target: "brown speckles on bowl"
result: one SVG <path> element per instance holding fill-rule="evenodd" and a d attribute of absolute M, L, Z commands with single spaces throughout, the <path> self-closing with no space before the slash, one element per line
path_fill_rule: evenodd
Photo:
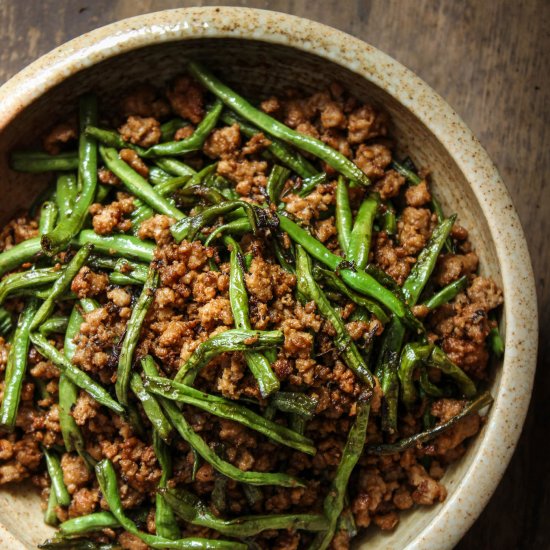
<path fill-rule="evenodd" d="M 15 145 L 25 145 L 39 129 L 47 125 L 80 93 L 89 87 L 110 98 L 130 83 L 142 81 L 154 74 L 157 82 L 166 81 L 182 70 L 186 58 L 208 59 L 208 63 L 232 84 L 247 94 L 258 95 L 286 87 L 290 82 L 313 90 L 332 80 L 342 81 L 354 94 L 384 105 L 394 120 L 394 133 L 401 148 L 420 163 L 432 169 L 435 192 L 445 207 L 458 212 L 462 224 L 470 229 L 470 234 L 482 260 L 482 272 L 491 274 L 503 286 L 506 300 L 502 327 L 506 336 L 506 355 L 493 383 L 494 403 L 486 426 L 462 460 L 454 465 L 444 477 L 450 493 L 443 505 L 404 514 L 397 530 L 389 536 L 370 531 L 355 547 L 360 548 L 439 550 L 452 547 L 478 516 L 497 485 L 514 450 L 529 402 L 535 365 L 537 338 L 536 302 L 533 277 L 524 236 L 507 191 L 487 154 L 454 111 L 430 88 L 415 75 L 378 50 L 338 30 L 285 14 L 240 8 L 195 8 L 152 13 L 116 23 L 79 37 L 39 59 L 0 88 L 0 182 L 10 191 L 0 206 L 0 215 L 5 221 L 18 207 L 26 206 L 40 186 L 26 176 L 9 171 L 6 153 Z M 52 532 L 43 523 L 37 497 L 32 492 L 19 490 L 0 492 L 0 541 L 2 548 L 32 548 Z"/>

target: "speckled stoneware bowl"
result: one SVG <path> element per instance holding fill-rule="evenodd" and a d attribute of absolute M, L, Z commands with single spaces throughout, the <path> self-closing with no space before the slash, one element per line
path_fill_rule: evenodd
<path fill-rule="evenodd" d="M 77 38 L 39 59 L 0 88 L 0 181 L 4 197 L 0 204 L 0 218 L 6 221 L 18 208 L 28 206 L 42 184 L 38 178 L 10 172 L 6 154 L 15 147 L 27 146 L 69 106 L 82 91 L 91 89 L 112 100 L 134 83 L 150 79 L 160 85 L 183 71 L 187 58 L 203 59 L 231 85 L 251 96 L 262 96 L 291 85 L 313 91 L 336 79 L 357 96 L 383 106 L 393 118 L 393 131 L 402 153 L 409 153 L 418 164 L 432 168 L 435 193 L 448 211 L 458 212 L 462 224 L 468 228 L 481 260 L 481 272 L 493 276 L 504 288 L 505 304 L 501 328 L 507 337 L 504 364 L 498 367 L 492 389 L 495 400 L 487 423 L 464 457 L 448 471 L 444 478 L 449 494 L 444 504 L 404 513 L 396 531 L 386 535 L 374 529 L 354 544 L 358 548 L 442 550 L 454 546 L 483 509 L 505 470 L 519 436 L 529 402 L 536 357 L 537 334 L 536 303 L 533 276 L 524 235 L 509 196 L 487 153 L 453 110 L 420 79 L 391 58 L 366 43 L 321 24 L 283 14 L 242 8 L 193 8 L 154 13 L 121 21 Z M 38 495 L 28 486 L 0 490 L 0 546 L 5 549 L 33 548 L 53 531 L 43 524 Z"/>

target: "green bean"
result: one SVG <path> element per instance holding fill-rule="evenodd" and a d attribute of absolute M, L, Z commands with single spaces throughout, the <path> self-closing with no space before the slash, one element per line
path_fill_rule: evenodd
<path fill-rule="evenodd" d="M 269 403 L 274 408 L 283 412 L 299 415 L 308 419 L 312 418 L 315 413 L 318 402 L 318 400 L 298 392 L 282 392 L 280 391 L 271 396 Z"/>
<path fill-rule="evenodd" d="M 429 300 L 425 301 L 423 305 L 432 310 L 437 308 L 453 299 L 463 290 L 467 287 L 468 281 L 468 277 L 464 276 L 449 284 L 432 296 Z"/>
<path fill-rule="evenodd" d="M 226 233 L 229 234 L 234 234 L 241 235 L 248 232 L 252 231 L 252 226 L 251 228 L 250 222 L 247 217 L 242 217 L 227 223 L 220 226 L 215 229 L 210 233 L 205 241 L 205 246 L 210 246 L 213 240 Z"/>
<path fill-rule="evenodd" d="M 96 139 L 98 143 L 111 148 L 122 149 L 131 149 L 137 152 L 139 156 L 143 156 L 145 149 L 129 142 L 125 141 L 119 133 L 113 130 L 103 129 L 93 126 L 89 126 L 85 128 L 85 134 Z"/>
<path fill-rule="evenodd" d="M 180 118 L 174 118 L 164 123 L 160 126 L 161 134 L 161 143 L 172 139 L 177 131 L 178 130 L 184 127 L 189 126 L 188 122 L 183 120 Z"/>
<path fill-rule="evenodd" d="M 418 185 L 422 182 L 422 178 L 421 178 L 413 171 L 409 169 L 405 166 L 401 164 L 394 160 L 392 160 L 391 164 L 391 168 L 398 172 L 401 175 L 407 179 L 411 183 L 414 185 Z"/>
<path fill-rule="evenodd" d="M 176 156 L 180 155 L 201 149 L 207 138 L 216 125 L 223 108 L 221 101 L 217 100 L 208 111 L 200 122 L 191 136 L 183 140 L 160 143 L 146 150 L 143 155 L 145 158 L 149 158 L 159 156 Z"/>
<path fill-rule="evenodd" d="M 68 317 L 64 316 L 53 316 L 48 319 L 40 325 L 39 332 L 44 336 L 46 336 L 57 333 L 58 334 L 64 334 L 67 328 L 68 322 Z"/>
<path fill-rule="evenodd" d="M 420 397 L 422 398 L 424 397 L 422 392 L 429 396 L 437 397 L 441 397 L 445 394 L 443 391 L 430 381 L 428 374 L 426 369 L 423 369 L 420 374 L 419 382 L 420 388 Z"/>
<path fill-rule="evenodd" d="M 296 271 L 297 269 L 297 288 L 304 295 L 315 302 L 321 314 L 330 321 L 336 333 L 334 342 L 345 363 L 368 388 L 371 392 L 374 385 L 374 379 L 363 359 L 350 336 L 341 317 L 332 307 L 329 301 L 312 276 L 310 259 L 302 247 L 298 245 L 297 250 Z"/>
<path fill-rule="evenodd" d="M 117 258 L 112 257 L 100 256 L 93 254 L 88 258 L 87 265 L 93 269 L 110 270 L 110 271 L 114 270 L 117 264 Z"/>
<path fill-rule="evenodd" d="M 109 283 L 113 285 L 122 286 L 126 286 L 130 285 L 135 286 L 142 286 L 143 284 L 142 282 L 130 276 L 117 272 L 113 272 L 109 274 Z"/>
<path fill-rule="evenodd" d="M 155 186 L 160 185 L 158 184 L 164 183 L 173 179 L 174 175 L 168 172 L 157 166 L 149 167 L 149 181 Z"/>
<path fill-rule="evenodd" d="M 202 199 L 214 205 L 220 204 L 226 200 L 225 196 L 218 190 L 202 184 L 197 184 L 195 185 L 188 186 L 186 185 L 184 189 L 179 190 L 177 194 L 177 198 L 179 202 L 190 206 L 194 205 L 198 199 Z"/>
<path fill-rule="evenodd" d="M 203 227 L 217 218 L 238 209 L 243 208 L 251 225 L 252 231 L 256 231 L 256 221 L 253 207 L 247 202 L 240 200 L 228 200 L 212 206 L 195 215 L 183 219 L 171 226 L 170 230 L 174 238 L 178 243 L 185 239 L 192 241 L 196 235 Z"/>
<path fill-rule="evenodd" d="M 298 434 L 303 435 L 305 431 L 307 422 L 306 418 L 300 415 L 294 414 L 290 414 L 290 428 Z"/>
<path fill-rule="evenodd" d="M 349 246 L 346 258 L 350 261 L 354 262 L 357 269 L 362 270 L 367 266 L 372 236 L 372 229 L 379 203 L 379 196 L 372 194 L 363 201 L 357 214 L 349 239 Z"/>
<path fill-rule="evenodd" d="M 159 395 L 163 398 L 195 406 L 219 417 L 232 420 L 260 433 L 273 440 L 306 453 L 314 455 L 316 451 L 310 439 L 306 438 L 279 424 L 270 421 L 239 404 L 224 398 L 204 393 L 191 387 L 166 378 L 154 377 L 147 377 L 144 385 L 146 390 Z"/>
<path fill-rule="evenodd" d="M 398 372 L 401 385 L 402 398 L 403 402 L 407 408 L 411 408 L 416 400 L 417 394 L 413 380 L 413 376 L 415 369 L 419 363 L 426 362 L 430 356 L 434 348 L 433 344 L 419 345 L 421 344 L 406 344 L 401 354 L 400 366 Z"/>
<path fill-rule="evenodd" d="M 425 363 L 442 371 L 443 373 L 452 378 L 466 397 L 472 397 L 476 392 L 476 388 L 473 382 L 458 366 L 454 364 L 440 348 L 431 344 L 423 344 L 411 343 L 404 346 L 401 356 L 401 360 L 398 374 L 401 382 L 402 395 L 402 399 L 407 408 L 411 408 L 416 400 L 417 395 L 413 380 L 414 370 L 419 363 Z"/>
<path fill-rule="evenodd" d="M 326 182 L 328 176 L 325 172 L 321 172 L 304 179 L 302 182 L 302 186 L 298 193 L 299 196 L 303 198 L 308 196 L 317 186 Z"/>
<path fill-rule="evenodd" d="M 284 186 L 290 174 L 290 170 L 278 165 L 274 165 L 271 170 L 266 187 L 267 192 L 270 202 L 277 206 L 280 200 L 280 196 Z"/>
<path fill-rule="evenodd" d="M 452 378 L 464 395 L 469 398 L 474 396 L 476 392 L 476 387 L 473 381 L 468 377 L 464 371 L 450 360 L 450 359 L 439 347 L 435 346 L 428 360 L 429 365 L 438 369 L 446 375 Z"/>
<path fill-rule="evenodd" d="M 397 283 L 393 277 L 387 274 L 384 270 L 377 266 L 373 264 L 367 264 L 365 271 L 368 274 L 385 287 L 390 290 L 394 293 L 401 297 L 402 297 L 401 287 Z"/>
<path fill-rule="evenodd" d="M 3 303 L 9 295 L 17 294 L 22 289 L 36 288 L 56 281 L 61 276 L 62 271 L 55 268 L 43 268 L 24 272 L 12 273 L 0 281 L 0 303 Z"/>
<path fill-rule="evenodd" d="M 128 235 L 122 235 L 102 236 L 97 234 L 92 230 L 82 230 L 73 243 L 75 246 L 79 247 L 89 244 L 94 245 L 94 251 L 104 254 L 147 262 L 152 262 L 155 246 L 152 242 L 143 241 L 136 237 Z"/>
<path fill-rule="evenodd" d="M 288 487 L 293 487 L 304 486 L 299 480 L 292 476 L 282 473 L 267 473 L 251 471 L 243 471 L 220 458 L 210 447 L 191 427 L 176 405 L 171 401 L 162 397 L 160 401 L 171 422 L 178 432 L 181 437 L 207 462 L 212 465 L 214 469 L 233 480 L 246 483 L 253 485 L 274 485 Z"/>
<path fill-rule="evenodd" d="M 377 361 L 377 365 L 375 373 L 380 383 L 383 395 L 382 422 L 382 426 L 383 430 L 390 433 L 394 433 L 397 428 L 399 386 L 398 371 L 400 363 L 400 353 L 405 335 L 405 328 L 398 318 L 393 317 L 388 325 L 385 329 Z"/>
<path fill-rule="evenodd" d="M 344 295 L 356 304 L 366 309 L 376 316 L 381 322 L 385 324 L 389 321 L 389 317 L 381 307 L 375 302 L 349 289 L 341 280 L 336 273 L 317 266 L 313 267 L 313 274 L 316 279 L 320 278 L 330 287 Z"/>
<path fill-rule="evenodd" d="M 154 216 L 154 210 L 138 199 L 134 199 L 134 209 L 130 216 L 135 233 L 139 228 L 140 224 L 145 220 Z M 181 176 L 183 177 L 171 178 L 155 186 L 154 191 L 163 197 L 168 197 L 178 189 L 186 184 L 190 180 L 190 176 Z"/>
<path fill-rule="evenodd" d="M 79 427 L 70 413 L 78 398 L 78 390 L 76 385 L 66 376 L 62 375 L 59 380 L 59 421 L 65 447 L 69 451 L 78 450 L 80 455 L 84 453 L 85 446 L 83 437 Z"/>
<path fill-rule="evenodd" d="M 397 232 L 397 222 L 395 209 L 392 204 L 389 200 L 384 203 L 385 210 L 382 216 L 383 224 L 383 228 L 388 235 L 395 235 Z"/>
<path fill-rule="evenodd" d="M 270 136 L 270 144 L 267 150 L 284 165 L 303 178 L 307 178 L 315 175 L 317 171 L 304 157 L 284 143 Z M 236 117 L 231 112 L 223 111 L 221 118 L 224 123 L 229 125 L 238 124 L 242 133 L 250 138 L 262 131 Z"/>
<path fill-rule="evenodd" d="M 280 238 L 280 232 L 273 230 L 272 233 L 273 233 L 271 242 L 276 258 L 280 265 L 285 271 L 294 275 L 295 273 L 293 253 L 292 249 L 286 249 L 283 244 Z"/>
<path fill-rule="evenodd" d="M 142 404 L 145 413 L 152 425 L 155 431 L 159 433 L 163 440 L 169 441 L 172 430 L 171 425 L 166 418 L 157 400 L 145 390 L 141 376 L 135 371 L 131 376 L 130 381 L 130 388 Z"/>
<path fill-rule="evenodd" d="M 50 316 L 54 309 L 56 300 L 70 287 L 72 281 L 79 271 L 84 265 L 92 250 L 93 245 L 85 245 L 79 250 L 67 265 L 59 277 L 54 283 L 48 297 L 43 303 L 36 314 L 31 325 L 31 330 L 35 330 Z"/>
<path fill-rule="evenodd" d="M 505 345 L 502 337 L 499 331 L 498 326 L 494 326 L 490 331 L 488 337 L 488 343 L 491 350 L 495 357 L 500 358 L 504 355 Z"/>
<path fill-rule="evenodd" d="M 225 512 L 227 505 L 227 487 L 229 480 L 227 477 L 217 474 L 214 480 L 214 487 L 211 494 L 211 505 L 218 513 Z M 252 487 L 253 486 L 245 485 L 248 487 Z"/>
<path fill-rule="evenodd" d="M 351 232 L 353 219 L 349 201 L 348 188 L 345 180 L 343 176 L 339 176 L 336 191 L 336 225 L 338 240 L 341 250 L 347 258 L 348 253 L 348 249 L 350 242 Z"/>
<path fill-rule="evenodd" d="M 49 297 L 51 290 L 50 286 L 45 288 L 28 291 L 22 291 L 17 293 L 16 295 L 27 296 L 25 295 L 32 296 L 44 301 Z M 75 293 L 71 291 L 68 291 L 59 296 L 58 301 L 62 301 L 73 300 L 78 299 Z"/>
<path fill-rule="evenodd" d="M 104 459 L 96 465 L 96 474 L 102 493 L 108 504 L 111 512 L 123 528 L 130 533 L 138 537 L 150 547 L 154 549 L 169 548 L 185 550 L 188 549 L 199 549 L 210 550 L 225 549 L 230 550 L 235 549 L 242 550 L 246 550 L 246 546 L 238 542 L 195 538 L 172 540 L 140 531 L 132 520 L 125 515 L 119 493 L 115 470 L 112 464 L 108 459 Z"/>
<path fill-rule="evenodd" d="M 83 132 L 87 126 L 95 124 L 97 120 L 97 99 L 94 95 L 88 94 L 81 97 L 79 103 L 79 123 L 81 131 L 79 142 L 79 154 L 78 175 L 82 188 L 77 198 L 71 215 L 61 220 L 54 230 L 42 236 L 41 241 L 42 248 L 47 255 L 52 256 L 65 249 L 71 240 L 81 229 L 88 214 L 88 210 L 96 195 L 97 187 L 97 145 L 94 138 L 88 136 Z"/>
<path fill-rule="evenodd" d="M 120 404 L 110 397 L 109 393 L 88 375 L 76 367 L 68 360 L 52 345 L 44 337 L 37 333 L 31 333 L 30 337 L 32 342 L 40 353 L 49 360 L 76 385 L 88 393 L 99 403 L 113 410 L 115 413 L 122 414 L 125 410 Z"/>
<path fill-rule="evenodd" d="M 153 187 L 139 174 L 134 170 L 125 162 L 119 158 L 116 149 L 100 146 L 99 151 L 107 167 L 117 176 L 128 189 L 133 194 L 156 211 L 171 217 L 177 220 L 184 218 L 184 214 L 161 195 L 157 193 Z"/>
<path fill-rule="evenodd" d="M 155 291 L 159 283 L 159 276 L 158 272 L 154 267 L 150 267 L 144 287 L 134 307 L 133 307 L 131 316 L 127 323 L 124 338 L 121 347 L 116 380 L 115 389 L 118 400 L 125 406 L 128 402 L 128 388 L 130 381 L 132 362 L 134 352 L 137 346 L 142 324 L 154 298 Z"/>
<path fill-rule="evenodd" d="M 366 185 L 370 185 L 370 181 L 366 174 L 352 162 L 340 153 L 319 140 L 295 131 L 263 112 L 253 107 L 250 103 L 223 84 L 200 64 L 196 62 L 191 62 L 187 65 L 189 71 L 202 85 L 219 98 L 232 110 L 264 131 L 287 143 L 313 154 L 350 179 Z"/>
<path fill-rule="evenodd" d="M 58 520 L 56 510 L 58 503 L 55 493 L 52 486 L 50 486 L 50 494 L 49 492 L 47 507 L 44 513 L 44 521 L 47 525 L 54 526 L 58 525 Z"/>
<path fill-rule="evenodd" d="M 230 256 L 230 267 L 229 296 L 231 308 L 236 328 L 243 330 L 251 330 L 251 325 L 249 317 L 249 311 L 248 296 L 244 276 L 242 264 L 243 264 L 242 253 L 237 243 L 230 237 L 225 237 L 225 241 L 231 249 Z M 264 355 L 258 352 L 245 352 L 245 359 L 247 364 L 258 384 L 262 397 L 266 397 L 279 389 L 280 385 L 279 381 L 272 369 L 270 363 Z"/>
<path fill-rule="evenodd" d="M 91 298 L 80 298 L 79 303 L 81 308 L 84 313 L 89 313 L 100 307 L 98 302 L 95 300 Z M 76 350 L 76 345 L 75 348 Z"/>
<path fill-rule="evenodd" d="M 402 290 L 406 299 L 410 306 L 415 305 L 432 272 L 436 265 L 437 259 L 452 228 L 457 215 L 453 215 L 441 223 L 435 228 L 429 241 L 425 248 L 421 251 L 409 275 L 402 286 Z"/>
<path fill-rule="evenodd" d="M 67 506 L 71 503 L 71 498 L 64 483 L 63 472 L 58 456 L 44 447 L 43 451 L 46 461 L 47 469 L 51 482 L 51 487 L 55 494 L 57 502 L 62 506 Z"/>
<path fill-rule="evenodd" d="M 57 206 L 55 202 L 47 201 L 43 203 L 40 211 L 39 226 L 39 234 L 42 235 L 50 231 L 54 228 L 58 215 L 59 211 Z"/>
<path fill-rule="evenodd" d="M 394 294 L 382 286 L 372 277 L 365 272 L 359 271 L 353 271 L 349 269 L 339 269 L 342 262 L 342 258 L 332 253 L 317 240 L 284 215 L 278 215 L 280 222 L 281 228 L 288 233 L 292 240 L 304 247 L 307 252 L 319 261 L 327 266 L 334 271 L 338 270 L 344 282 L 360 293 L 376 299 L 384 305 L 399 317 L 407 318 L 410 321 L 408 310 L 401 300 Z"/>
<path fill-rule="evenodd" d="M 7 337 L 9 333 L 14 329 L 14 323 L 12 315 L 9 311 L 2 307 L 0 307 L 0 336 Z"/>
<path fill-rule="evenodd" d="M 241 197 L 234 188 L 234 184 L 222 176 L 215 172 L 206 177 L 203 183 L 207 188 L 219 190 L 222 195 L 227 199 L 237 199 Z"/>
<path fill-rule="evenodd" d="M 159 432 L 155 430 L 153 433 L 153 445 L 156 457 L 161 469 L 161 477 L 159 481 L 157 492 L 155 497 L 156 501 L 155 522 L 157 535 L 170 539 L 178 539 L 181 535 L 180 529 L 174 516 L 174 512 L 163 496 L 159 491 L 166 488 L 168 481 L 172 476 L 172 459 L 169 448 L 161 437 Z"/>
<path fill-rule="evenodd" d="M 219 518 L 195 495 L 182 489 L 162 489 L 162 493 L 177 515 L 185 521 L 194 525 L 205 527 L 216 530 L 223 535 L 240 538 L 252 537 L 266 530 L 279 529 L 317 531 L 323 531 L 326 527 L 326 519 L 321 514 L 275 514 L 238 517 L 230 520 Z"/>
<path fill-rule="evenodd" d="M 185 187 L 192 187 L 198 185 L 202 185 L 207 178 L 211 175 L 215 173 L 217 168 L 217 162 L 206 166 L 192 176 L 187 183 Z"/>
<path fill-rule="evenodd" d="M 107 528 L 111 528 L 115 529 L 121 526 L 112 513 L 107 511 L 101 511 L 70 519 L 63 522 L 59 525 L 59 532 L 65 536 L 72 536 L 79 535 L 95 531 L 99 531 Z"/>
<path fill-rule="evenodd" d="M 357 404 L 357 413 L 356 418 L 349 432 L 340 463 L 337 468 L 336 473 L 323 506 L 325 518 L 328 522 L 328 526 L 325 522 L 325 530 L 317 535 L 309 547 L 310 550 L 326 550 L 333 539 L 338 520 L 342 512 L 347 492 L 348 483 L 352 472 L 362 454 L 367 433 L 367 428 L 370 409 L 370 404 L 360 400 Z"/>
<path fill-rule="evenodd" d="M 411 436 L 390 444 L 375 444 L 366 446 L 366 453 L 375 455 L 389 455 L 404 452 L 406 449 L 418 446 L 423 443 L 434 439 L 449 429 L 466 416 L 478 411 L 491 404 L 493 400 L 489 392 L 484 392 L 466 404 L 462 411 L 445 422 L 436 426 L 433 428 L 423 432 L 417 433 Z"/>
<path fill-rule="evenodd" d="M 15 152 L 11 154 L 11 160 L 10 165 L 13 170 L 21 172 L 34 173 L 39 173 L 53 171 L 71 171 L 78 168 L 78 156 L 75 152 L 61 153 L 57 155 L 52 155 L 42 152 L 26 152 Z"/>
<path fill-rule="evenodd" d="M 116 261 L 114 269 L 118 272 L 125 274 L 137 280 L 143 284 L 146 282 L 147 277 L 149 269 L 148 265 L 130 261 L 126 259 L 120 259 Z"/>
<path fill-rule="evenodd" d="M 56 185 L 56 203 L 60 214 L 60 218 L 71 216 L 77 199 L 78 191 L 77 179 L 74 173 L 62 173 L 58 175 Z M 41 235 L 49 231 L 44 232 L 40 231 Z M 53 227 L 49 230 L 52 231 Z"/>
<path fill-rule="evenodd" d="M 39 306 L 37 300 L 31 300 L 26 306 L 20 316 L 15 333 L 13 337 L 8 355 L 2 402 L 0 408 L 0 424 L 6 429 L 10 431 L 14 429 L 21 396 L 21 391 L 26 371 L 30 344 L 29 335 L 31 322 Z"/>
<path fill-rule="evenodd" d="M 279 331 L 267 331 L 251 330 L 231 329 L 215 335 L 201 343 L 191 356 L 180 368 L 174 379 L 178 382 L 185 380 L 185 383 L 191 384 L 199 370 L 202 368 L 215 357 L 223 352 L 260 350 L 279 345 L 283 342 L 283 334 Z"/>
<path fill-rule="evenodd" d="M 42 252 L 40 241 L 40 237 L 35 237 L 21 242 L 6 250 L 0 253 L 0 276 L 18 267 L 22 264 L 27 262 L 33 260 L 36 255 Z"/>
<path fill-rule="evenodd" d="M 159 158 L 154 160 L 155 164 L 166 172 L 175 176 L 191 176 L 195 174 L 195 170 L 190 167 L 181 161 L 176 159 L 166 157 L 164 158 Z"/>

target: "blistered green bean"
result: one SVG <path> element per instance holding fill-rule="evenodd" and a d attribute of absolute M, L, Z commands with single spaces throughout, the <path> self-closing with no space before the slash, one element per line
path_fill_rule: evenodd
<path fill-rule="evenodd" d="M 180 435 L 204 460 L 213 466 L 217 471 L 233 480 L 246 483 L 253 485 L 274 485 L 288 487 L 298 487 L 304 485 L 297 478 L 283 473 L 269 473 L 250 471 L 243 471 L 236 467 L 232 464 L 220 458 L 214 451 L 192 428 L 176 405 L 171 401 L 161 397 L 161 403 L 170 420 Z"/>
<path fill-rule="evenodd" d="M 76 385 L 91 395 L 95 400 L 119 414 L 124 413 L 124 408 L 110 396 L 108 392 L 87 374 L 76 367 L 68 360 L 52 345 L 41 335 L 37 333 L 31 333 L 31 340 L 39 352 L 45 357 L 54 363 L 60 370 L 64 374 Z"/>
<path fill-rule="evenodd" d="M 326 520 L 322 514 L 275 514 L 239 517 L 228 520 L 220 518 L 213 513 L 200 499 L 191 493 L 182 489 L 165 489 L 160 491 L 178 516 L 185 521 L 195 525 L 214 529 L 223 535 L 240 538 L 251 537 L 267 530 L 276 529 L 323 531 L 326 527 Z"/>
<path fill-rule="evenodd" d="M 65 249 L 72 239 L 81 229 L 88 214 L 89 208 L 95 198 L 98 184 L 97 147 L 95 139 L 85 134 L 84 130 L 87 126 L 96 124 L 98 116 L 97 98 L 90 93 L 80 97 L 79 106 L 79 123 L 81 131 L 79 141 L 79 150 L 78 175 L 81 186 L 81 190 L 75 202 L 71 215 L 63 218 L 51 232 L 41 235 L 41 246 L 46 254 L 52 256 Z"/>
<path fill-rule="evenodd" d="M 260 433 L 273 440 L 306 453 L 314 455 L 316 451 L 311 440 L 294 432 L 279 424 L 270 421 L 239 404 L 227 399 L 202 392 L 184 384 L 179 383 L 169 379 L 157 377 L 147 377 L 145 381 L 145 389 L 167 399 L 195 406 L 216 416 L 232 420 Z"/>
<path fill-rule="evenodd" d="M 37 329 L 52 313 L 57 299 L 70 288 L 71 282 L 85 263 L 91 252 L 93 247 L 92 245 L 85 245 L 78 251 L 68 264 L 54 283 L 48 297 L 39 308 L 31 325 L 31 330 Z"/>
<path fill-rule="evenodd" d="M 267 331 L 249 330 L 231 329 L 211 337 L 207 340 L 200 344 L 190 357 L 180 368 L 174 379 L 179 382 L 192 383 L 199 370 L 205 366 L 208 362 L 221 353 L 231 351 L 245 351 L 260 350 L 280 345 L 283 341 L 283 334 L 279 331 Z"/>
<path fill-rule="evenodd" d="M 8 430 L 12 430 L 15 426 L 16 419 L 20 401 L 23 382 L 26 373 L 30 343 L 30 329 L 33 318 L 39 306 L 38 301 L 32 299 L 26 306 L 20 316 L 16 330 L 13 337 L 8 355 L 4 385 L 2 403 L 0 407 L 0 425 Z"/>
<path fill-rule="evenodd" d="M 354 371 L 358 378 L 372 390 L 374 386 L 374 379 L 371 373 L 350 336 L 341 317 L 332 307 L 329 301 L 322 290 L 315 281 L 311 272 L 311 263 L 307 254 L 301 246 L 297 246 L 297 253 L 296 265 L 297 273 L 297 286 L 299 291 L 304 295 L 315 302 L 321 314 L 330 321 L 336 333 L 335 344 L 344 361 L 348 367 Z"/>
<path fill-rule="evenodd" d="M 13 170 L 21 172 L 34 173 L 39 173 L 53 171 L 59 172 L 76 170 L 78 167 L 78 154 L 71 152 L 52 155 L 42 152 L 37 152 L 26 151 L 22 152 L 15 152 L 11 154 L 10 161 L 10 165 Z"/>
<path fill-rule="evenodd" d="M 210 539 L 191 538 L 172 540 L 140 531 L 132 520 L 126 516 L 123 509 L 118 487 L 115 470 L 110 460 L 104 459 L 96 465 L 96 474 L 102 493 L 108 504 L 111 512 L 123 528 L 130 533 L 138 537 L 150 547 L 154 549 L 163 549 L 161 548 L 185 550 L 189 549 L 198 550 L 246 550 L 246 545 L 233 541 L 214 540 Z"/>
<path fill-rule="evenodd" d="M 244 277 L 242 253 L 239 246 L 235 240 L 230 237 L 226 236 L 225 241 L 231 250 L 230 255 L 229 298 L 236 329 L 251 330 L 251 325 L 249 314 L 248 295 Z M 245 359 L 249 368 L 257 382 L 262 396 L 265 397 L 278 390 L 280 386 L 279 380 L 273 371 L 268 360 L 262 353 L 255 351 L 245 352 Z"/>
<path fill-rule="evenodd" d="M 251 105 L 247 100 L 237 94 L 219 80 L 203 66 L 197 62 L 193 61 L 188 64 L 188 70 L 202 85 L 219 98 L 233 111 L 255 125 L 268 134 L 316 156 L 350 179 L 369 186 L 371 181 L 361 169 L 339 152 L 317 139 L 293 130 L 282 123 Z"/>
<path fill-rule="evenodd" d="M 346 444 L 342 452 L 342 457 L 329 491 L 323 505 L 324 513 L 328 523 L 323 531 L 317 535 L 309 547 L 310 550 L 324 550 L 329 547 L 334 535 L 338 520 L 343 510 L 349 480 L 352 472 L 362 454 L 366 438 L 368 421 L 370 410 L 370 404 L 360 400 L 357 404 L 357 412 L 355 420 L 348 434 Z"/>
<path fill-rule="evenodd" d="M 348 188 L 345 180 L 342 175 L 338 179 L 336 191 L 336 199 L 335 220 L 338 240 L 341 250 L 347 258 L 348 252 L 348 248 L 350 244 L 350 240 L 353 221 L 348 192 Z"/>
<path fill-rule="evenodd" d="M 479 411 L 491 404 L 493 400 L 489 392 L 484 392 L 470 402 L 468 402 L 462 411 L 445 422 L 434 427 L 426 431 L 418 433 L 390 444 L 374 444 L 366 446 L 366 453 L 376 455 L 389 455 L 403 452 L 409 448 L 415 447 L 423 443 L 434 439 L 449 429 L 466 416 Z"/>
<path fill-rule="evenodd" d="M 131 316 L 127 323 L 124 338 L 121 347 L 116 379 L 115 389 L 118 400 L 125 406 L 128 402 L 128 388 L 130 381 L 133 356 L 135 350 L 137 346 L 142 324 L 154 298 L 155 291 L 159 283 L 159 272 L 152 266 L 149 270 L 145 284 L 141 293 L 137 301 L 132 310 Z"/>

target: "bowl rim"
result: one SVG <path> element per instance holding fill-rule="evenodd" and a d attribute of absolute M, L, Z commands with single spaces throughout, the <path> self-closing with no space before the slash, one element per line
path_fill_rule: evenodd
<path fill-rule="evenodd" d="M 241 7 L 200 7 L 168 10 L 140 15 L 118 21 L 83 34 L 42 56 L 10 79 L 0 89 L 0 132 L 23 110 L 41 95 L 73 74 L 116 55 L 153 44 L 201 38 L 238 38 L 285 45 L 337 63 L 382 88 L 416 116 L 435 136 L 455 161 L 471 187 L 487 221 L 501 270 L 504 293 L 507 299 L 504 305 L 506 320 L 506 348 L 499 389 L 474 460 L 447 500 L 439 506 L 439 511 L 405 548 L 412 550 L 452 548 L 478 517 L 497 486 L 511 458 L 520 435 L 529 404 L 536 363 L 538 328 L 535 283 L 525 237 L 509 194 L 489 156 L 456 112 L 429 86 L 411 71 L 380 50 L 353 36 L 323 24 L 285 13 Z M 0 523 L 0 540 L 13 549 L 24 546 Z"/>

